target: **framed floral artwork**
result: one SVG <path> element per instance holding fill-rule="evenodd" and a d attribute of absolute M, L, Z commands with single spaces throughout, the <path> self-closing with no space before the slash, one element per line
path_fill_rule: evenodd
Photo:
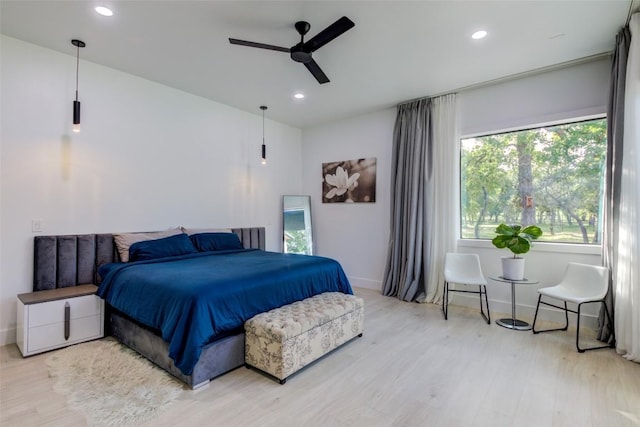
<path fill-rule="evenodd" d="M 322 203 L 371 203 L 375 202 L 376 190 L 376 158 L 363 158 L 361 159 L 331 162 L 322 164 L 323 174 Z"/>

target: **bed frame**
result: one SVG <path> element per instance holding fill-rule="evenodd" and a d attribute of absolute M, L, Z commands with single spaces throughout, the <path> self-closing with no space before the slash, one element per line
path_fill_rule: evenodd
<path fill-rule="evenodd" d="M 33 290 L 36 291 L 88 284 L 101 284 L 101 278 L 98 274 L 98 269 L 103 264 L 121 261 L 113 240 L 113 234 L 85 234 L 81 235 L 40 236 L 34 237 L 34 275 Z M 168 344 L 162 340 L 158 332 L 136 322 L 107 305 L 107 312 L 105 330 L 121 342 L 139 353 L 176 377 L 194 389 L 204 386 L 212 379 L 243 365 L 245 347 L 243 331 L 215 341 L 205 346 L 191 375 L 187 376 L 177 369 L 168 355 Z M 245 248 L 265 249 L 265 227 L 231 229 L 239 237 Z"/>

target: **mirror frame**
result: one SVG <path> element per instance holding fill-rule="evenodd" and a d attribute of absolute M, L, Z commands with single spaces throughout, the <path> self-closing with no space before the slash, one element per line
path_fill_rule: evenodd
<path fill-rule="evenodd" d="M 305 213 L 305 228 L 309 233 L 307 237 L 307 240 L 309 251 L 308 255 L 313 255 L 315 252 L 314 248 L 313 229 L 313 223 L 311 209 L 311 195 L 283 195 L 282 202 L 282 231 L 283 245 L 282 249 L 283 253 L 287 253 L 286 250 L 285 233 L 286 227 L 285 223 L 286 201 L 287 197 L 296 198 L 305 198 L 306 200 L 302 208 Z M 309 224 L 306 223 L 307 216 Z"/>

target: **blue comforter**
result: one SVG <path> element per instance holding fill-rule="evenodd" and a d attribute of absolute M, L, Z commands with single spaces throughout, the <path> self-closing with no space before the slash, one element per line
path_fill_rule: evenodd
<path fill-rule="evenodd" d="M 204 345 L 243 326 L 244 322 L 255 315 L 320 293 L 335 291 L 352 294 L 352 289 L 339 263 L 332 259 L 314 256 L 275 253 L 249 249 L 232 251 L 206 252 L 147 261 L 108 264 L 101 267 L 99 271 L 104 280 L 96 293 L 115 308 L 141 323 L 160 331 L 163 339 L 169 343 L 169 355 L 176 365 L 186 376 L 191 374 Z"/>

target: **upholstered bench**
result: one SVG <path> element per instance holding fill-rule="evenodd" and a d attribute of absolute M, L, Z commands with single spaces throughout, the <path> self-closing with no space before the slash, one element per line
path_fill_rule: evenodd
<path fill-rule="evenodd" d="M 362 299 L 353 295 L 336 292 L 328 292 L 257 315 L 245 322 L 245 362 L 248 367 L 254 367 L 275 377 L 283 384 L 289 376 L 327 353 L 357 336 L 362 336 L 364 320 L 364 304 Z"/>

